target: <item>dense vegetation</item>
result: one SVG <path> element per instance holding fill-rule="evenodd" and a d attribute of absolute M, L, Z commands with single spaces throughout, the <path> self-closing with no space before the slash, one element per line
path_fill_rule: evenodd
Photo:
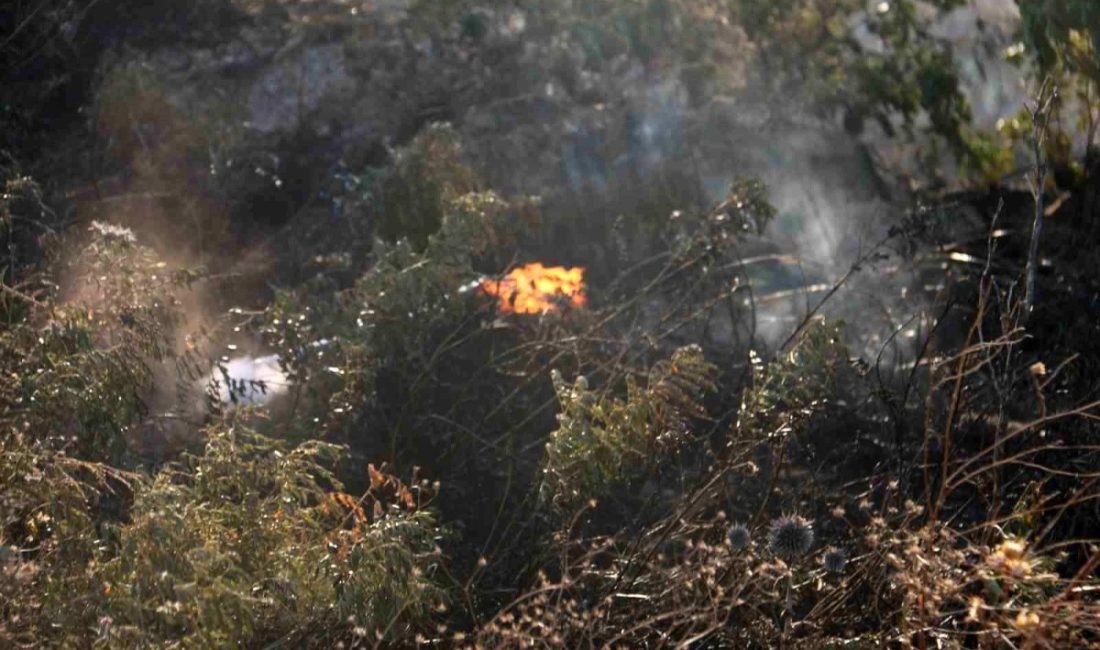
<path fill-rule="evenodd" d="M 1100 122 L 1100 6 L 1090 0 L 1016 0 L 1019 29 L 1006 53 L 1027 81 L 1029 99 L 993 129 L 976 123 L 951 45 L 932 25 L 966 1 L 758 0 L 441 0 L 365 3 L 355 12 L 338 2 L 39 0 L 0 8 L 0 232 L 0 262 L 0 648 L 326 647 L 1100 648 L 1100 390 L 1097 126 Z M 802 128 L 848 143 L 880 215 L 853 229 L 850 258 L 818 266 L 772 241 L 802 223 L 753 172 L 755 146 L 783 149 Z M 534 260 L 585 270 L 585 296 L 552 296 L 542 313 L 524 313 L 502 288 L 512 270 Z M 904 171 L 875 156 L 872 144 L 912 153 Z M 234 374 L 263 354 L 277 370 Z"/>

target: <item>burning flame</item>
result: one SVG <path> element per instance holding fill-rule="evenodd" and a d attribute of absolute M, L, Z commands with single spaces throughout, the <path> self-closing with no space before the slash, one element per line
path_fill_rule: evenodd
<path fill-rule="evenodd" d="M 501 311 L 525 314 L 539 314 L 544 312 L 560 310 L 565 306 L 583 307 L 587 300 L 584 290 L 584 268 L 547 267 L 540 263 L 536 262 L 514 269 L 501 280 L 484 280 L 481 284 L 482 290 L 498 299 Z"/>

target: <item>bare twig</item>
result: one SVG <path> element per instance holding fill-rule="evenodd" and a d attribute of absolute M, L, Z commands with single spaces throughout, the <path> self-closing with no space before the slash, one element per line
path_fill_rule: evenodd
<path fill-rule="evenodd" d="M 1039 90 L 1034 107 L 1031 111 L 1033 127 L 1032 148 L 1034 163 L 1034 176 L 1032 190 L 1035 207 L 1026 271 L 1025 318 L 1033 310 L 1035 301 L 1035 287 L 1037 271 L 1039 242 L 1045 214 L 1044 201 L 1044 191 L 1048 170 L 1044 149 L 1053 105 L 1058 97 L 1058 88 L 1049 77 L 1043 83 Z"/>

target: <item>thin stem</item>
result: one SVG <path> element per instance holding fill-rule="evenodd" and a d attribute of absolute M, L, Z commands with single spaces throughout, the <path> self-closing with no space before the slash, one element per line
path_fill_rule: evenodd
<path fill-rule="evenodd" d="M 1036 295 L 1036 282 L 1039 244 L 1045 213 L 1044 191 L 1048 170 L 1047 160 L 1043 150 L 1048 130 L 1052 106 L 1058 95 L 1057 86 L 1048 77 L 1040 88 L 1035 107 L 1032 112 L 1033 132 L 1032 144 L 1035 176 L 1032 192 L 1034 198 L 1035 208 L 1026 271 L 1025 316 L 1029 316 L 1034 307 Z"/>

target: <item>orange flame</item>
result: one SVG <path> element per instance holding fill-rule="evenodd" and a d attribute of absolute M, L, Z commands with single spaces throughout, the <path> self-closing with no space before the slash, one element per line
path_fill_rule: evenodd
<path fill-rule="evenodd" d="M 497 297 L 501 311 L 525 314 L 539 314 L 544 312 L 560 310 L 564 306 L 583 307 L 587 300 L 584 288 L 584 268 L 547 267 L 540 263 L 536 262 L 514 269 L 501 280 L 483 280 L 480 286 L 487 294 Z"/>

